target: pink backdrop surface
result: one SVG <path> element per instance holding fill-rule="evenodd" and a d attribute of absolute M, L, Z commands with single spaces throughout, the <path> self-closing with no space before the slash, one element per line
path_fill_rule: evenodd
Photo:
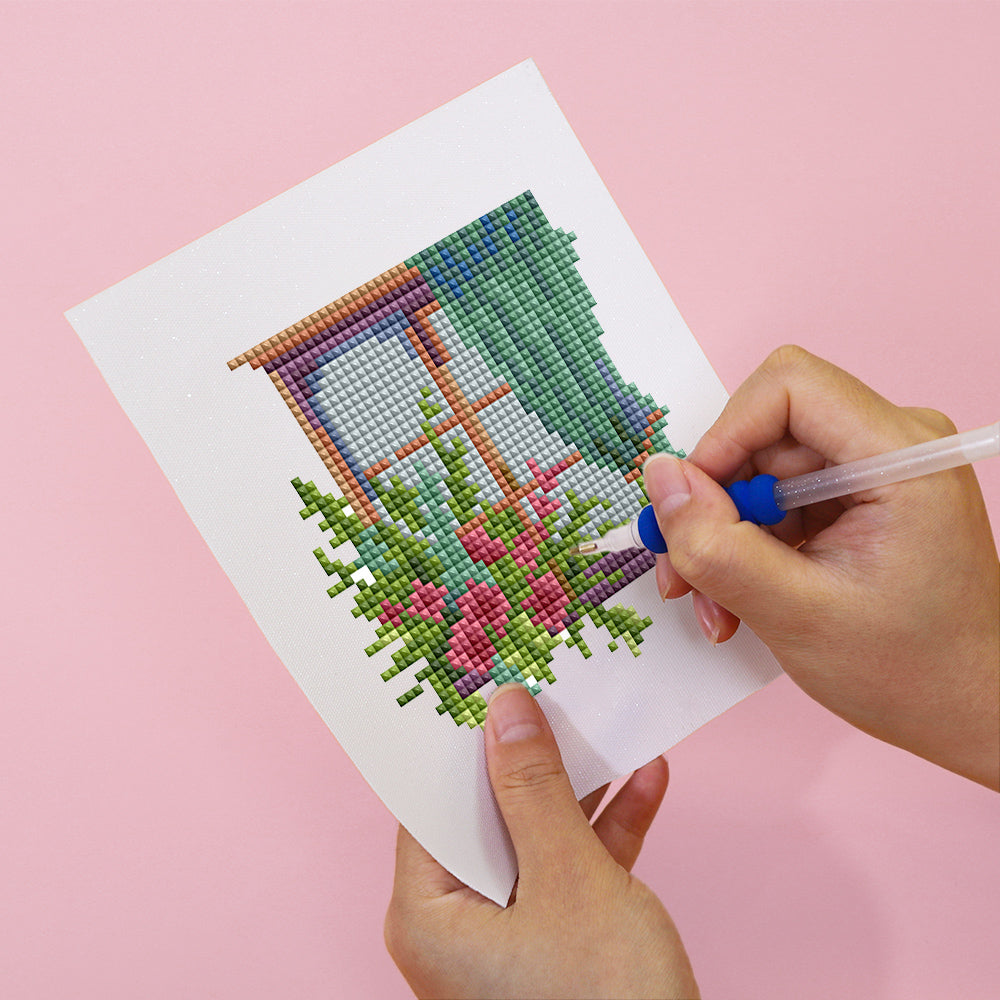
<path fill-rule="evenodd" d="M 391 885 L 394 824 L 281 666 L 62 315 L 62 311 L 528 56 L 533 57 L 699 341 L 730 390 L 777 344 L 794 340 L 850 369 L 895 401 L 942 408 L 964 429 L 997 420 L 1000 377 L 1000 65 L 998 4 L 258 4 L 234 4 L 0 4 L 2 287 L 4 514 L 0 723 L 0 991 L 5 998 L 398 998 L 409 992 L 382 947 L 381 924 Z M 663 897 L 683 933 L 706 997 L 887 1000 L 997 995 L 1000 798 L 849 728 L 781 679 L 680 744 L 671 754 L 672 786 L 636 871 Z M 980 470 L 994 525 L 1000 525 L 1000 462 Z"/>

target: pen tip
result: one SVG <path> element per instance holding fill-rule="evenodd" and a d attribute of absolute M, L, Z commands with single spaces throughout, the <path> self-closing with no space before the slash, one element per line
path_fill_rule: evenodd
<path fill-rule="evenodd" d="M 592 541 L 587 541 L 571 547 L 567 550 L 567 555 L 585 555 L 594 553 L 599 550 L 599 543 Z"/>

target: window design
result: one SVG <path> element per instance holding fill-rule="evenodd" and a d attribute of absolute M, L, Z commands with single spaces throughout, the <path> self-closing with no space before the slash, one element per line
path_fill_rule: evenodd
<path fill-rule="evenodd" d="M 484 684 L 518 681 L 537 694 L 542 680 L 553 684 L 552 651 L 563 642 L 590 657 L 582 632 L 585 621 L 608 630 L 612 652 L 622 643 L 638 656 L 643 630 L 652 622 L 610 598 L 653 565 L 645 549 L 587 557 L 566 557 L 567 547 L 628 520 L 645 501 L 639 472 L 647 453 L 673 450 L 664 432 L 666 409 L 622 379 L 602 344 L 592 296 L 575 267 L 574 235 L 551 227 L 531 193 L 525 192 L 228 363 L 265 369 L 341 491 L 337 497 L 323 484 L 293 480 L 304 518 L 317 517 L 329 544 L 314 551 L 319 564 L 333 580 L 332 598 L 354 590 L 353 613 L 374 623 L 374 641 L 366 650 L 387 682 L 413 668 L 413 684 L 394 697 L 403 706 L 430 686 L 441 700 L 437 710 L 461 725 L 480 726 L 485 716 Z"/>

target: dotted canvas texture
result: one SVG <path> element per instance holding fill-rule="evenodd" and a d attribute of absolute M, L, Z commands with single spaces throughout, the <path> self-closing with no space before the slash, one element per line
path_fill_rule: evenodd
<path fill-rule="evenodd" d="M 532 194 L 526 191 L 229 362 L 265 369 L 337 485 L 293 480 L 302 519 L 315 518 L 326 543 L 314 551 L 335 600 L 354 600 L 353 614 L 373 622 L 373 641 L 365 650 L 386 683 L 412 669 L 412 685 L 390 695 L 403 707 L 430 687 L 439 699 L 438 711 L 460 725 L 481 726 L 485 716 L 484 684 L 518 681 L 537 694 L 542 681 L 553 684 L 553 650 L 563 642 L 590 657 L 582 632 L 586 620 L 606 632 L 609 650 L 637 657 L 649 619 L 613 599 L 618 592 L 652 567 L 653 556 L 643 549 L 590 557 L 567 557 L 566 548 L 628 520 L 645 501 L 639 470 L 651 451 L 678 453 L 665 436 L 666 408 L 622 378 L 603 345 L 590 291 L 577 270 L 573 234 L 551 226 Z"/>

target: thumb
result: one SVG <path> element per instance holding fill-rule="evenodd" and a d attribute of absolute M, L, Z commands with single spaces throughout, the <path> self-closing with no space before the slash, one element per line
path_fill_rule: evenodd
<path fill-rule="evenodd" d="M 547 878 L 565 868 L 568 861 L 597 844 L 596 837 L 577 800 L 564 766 L 555 738 L 541 709 L 530 693 L 521 685 L 512 683 L 501 686 L 490 699 L 485 726 L 487 768 L 495 797 L 517 854 L 520 893 L 540 877 Z"/>
<path fill-rule="evenodd" d="M 656 515 L 658 525 L 667 544 L 669 561 L 678 575 L 696 589 L 754 627 L 767 629 L 775 618 L 787 619 L 789 614 L 805 612 L 806 596 L 811 592 L 810 579 L 815 571 L 808 557 L 752 523 L 740 521 L 737 509 L 723 488 L 692 463 L 657 452 L 643 466 L 643 485 Z"/>

